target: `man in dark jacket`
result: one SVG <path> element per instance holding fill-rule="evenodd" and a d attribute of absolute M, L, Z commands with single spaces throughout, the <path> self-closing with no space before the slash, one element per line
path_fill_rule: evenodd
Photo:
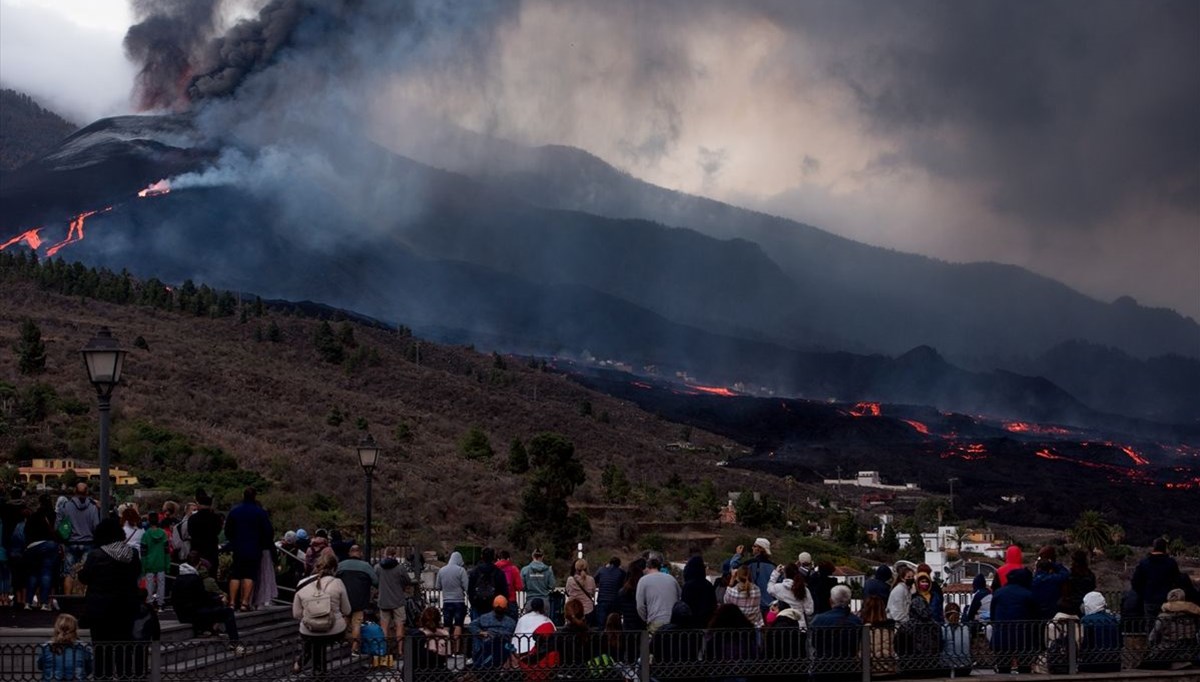
<path fill-rule="evenodd" d="M 968 623 L 978 620 L 990 620 L 991 606 L 991 592 L 987 585 L 987 575 L 979 573 L 973 578 L 972 589 L 972 599 L 961 622 Z"/>
<path fill-rule="evenodd" d="M 492 610 L 495 596 L 508 594 L 507 580 L 503 570 L 495 566 L 496 555 L 494 548 L 486 547 L 481 552 L 480 561 L 468 575 L 468 599 L 471 610 L 471 616 L 473 620 Z"/>
<path fill-rule="evenodd" d="M 1148 622 L 1148 629 L 1152 628 L 1169 591 L 1182 586 L 1181 575 L 1176 561 L 1167 554 L 1167 544 L 1165 538 L 1157 538 L 1153 541 L 1152 550 L 1149 555 L 1138 563 L 1131 580 L 1131 586 L 1138 594 L 1142 602 L 1145 617 Z"/>
<path fill-rule="evenodd" d="M 187 526 L 191 549 L 199 552 L 201 557 L 214 567 L 219 565 L 218 555 L 219 539 L 223 524 L 221 518 L 212 508 L 213 500 L 203 489 L 198 489 L 196 497 L 197 510 L 188 517 Z"/>
<path fill-rule="evenodd" d="M 830 608 L 813 618 L 809 628 L 814 660 L 813 669 L 819 679 L 858 679 L 862 672 L 851 672 L 860 665 L 859 656 L 859 645 L 863 623 L 861 619 L 850 612 L 851 591 L 844 585 L 838 585 L 831 588 L 829 599 Z"/>
<path fill-rule="evenodd" d="M 888 565 L 881 565 L 876 570 L 872 577 L 866 580 L 863 589 L 863 600 L 869 599 L 872 596 L 878 596 L 886 603 L 890 595 L 892 587 L 893 572 Z"/>
<path fill-rule="evenodd" d="M 273 532 L 268 513 L 256 502 L 256 489 L 247 486 L 243 494 L 243 501 L 230 511 L 225 524 L 225 535 L 232 551 L 232 561 L 229 574 L 229 587 L 230 603 L 236 607 L 240 604 L 242 610 L 251 611 L 255 580 L 259 577 L 264 550 L 273 547 Z"/>
<path fill-rule="evenodd" d="M 370 604 L 372 588 L 378 585 L 378 578 L 372 566 L 363 559 L 363 549 L 358 545 L 351 545 L 348 550 L 348 558 L 338 563 L 336 575 L 344 584 L 351 609 L 350 621 L 346 633 L 351 642 L 352 654 L 358 655 L 360 644 L 360 631 L 365 610 Z"/>
<path fill-rule="evenodd" d="M 627 573 L 621 568 L 621 559 L 613 556 L 608 563 L 597 572 L 594 577 L 598 592 L 595 602 L 595 621 L 597 627 L 603 629 L 608 613 L 612 612 L 619 592 L 627 577 Z"/>
<path fill-rule="evenodd" d="M 715 592 L 712 584 L 708 581 L 704 562 L 702 556 L 692 556 L 685 565 L 683 572 L 683 581 L 681 597 L 682 602 L 687 604 L 696 627 L 706 627 L 717 607 Z"/>
<path fill-rule="evenodd" d="M 734 556 L 728 562 L 732 571 L 736 571 L 740 566 L 746 566 L 750 573 L 750 579 L 759 588 L 761 596 L 761 609 L 765 615 L 772 600 L 768 590 L 770 578 L 775 568 L 775 564 L 771 558 L 771 544 L 767 538 L 756 538 L 751 550 L 752 555 L 749 559 L 743 558 L 744 546 L 739 545 Z"/>
<path fill-rule="evenodd" d="M 1039 636 L 1038 607 L 1031 590 L 1033 577 L 1029 569 L 1019 568 L 1008 572 L 1005 585 L 993 594 L 991 605 L 991 619 L 993 627 L 991 644 L 996 656 L 996 671 L 1001 674 L 1010 674 L 1014 657 L 1021 673 L 1028 673 L 1043 643 Z"/>

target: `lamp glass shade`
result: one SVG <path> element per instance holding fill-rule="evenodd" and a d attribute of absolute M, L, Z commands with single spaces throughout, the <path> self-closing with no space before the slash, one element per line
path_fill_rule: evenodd
<path fill-rule="evenodd" d="M 376 445 L 373 440 L 365 440 L 357 448 L 359 462 L 363 469 L 369 472 L 375 468 L 381 449 Z"/>
<path fill-rule="evenodd" d="M 117 340 L 113 338 L 108 328 L 104 327 L 89 342 L 81 351 L 89 377 L 90 382 L 99 387 L 112 387 L 119 383 L 124 359 L 127 352 L 119 347 Z"/>

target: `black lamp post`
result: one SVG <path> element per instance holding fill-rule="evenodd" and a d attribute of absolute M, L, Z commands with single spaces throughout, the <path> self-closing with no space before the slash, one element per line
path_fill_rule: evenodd
<path fill-rule="evenodd" d="M 120 348 L 118 342 L 112 335 L 108 327 L 104 325 L 81 351 L 90 380 L 97 392 L 100 417 L 99 451 L 100 465 L 100 501 L 102 518 L 108 514 L 111 498 L 111 484 L 109 472 L 109 450 L 108 437 L 110 418 L 111 394 L 119 382 L 126 351 Z"/>
<path fill-rule="evenodd" d="M 372 524 L 372 492 L 373 474 L 381 450 L 368 432 L 362 438 L 357 447 L 357 451 L 359 462 L 364 471 L 366 479 L 366 510 L 364 532 L 364 554 L 367 561 L 371 562 L 372 552 L 371 528 Z"/>

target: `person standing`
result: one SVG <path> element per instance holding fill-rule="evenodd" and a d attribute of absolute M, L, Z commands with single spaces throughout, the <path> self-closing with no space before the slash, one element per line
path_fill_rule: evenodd
<path fill-rule="evenodd" d="M 1038 617 L 1038 606 L 1032 592 L 1033 574 L 1026 568 L 1017 568 L 1008 572 L 1004 585 L 993 594 L 991 609 L 991 621 L 992 625 L 991 642 L 992 649 L 996 654 L 996 671 L 1001 674 L 1010 674 L 1015 658 L 1019 672 L 1030 673 L 1037 650 L 1030 644 L 1038 640 L 1038 625 L 1034 622 Z"/>
<path fill-rule="evenodd" d="M 24 533 L 26 544 L 24 558 L 28 570 L 26 588 L 27 608 L 32 609 L 35 598 L 38 602 L 37 609 L 50 610 L 50 596 L 58 554 L 58 545 L 55 539 L 54 521 L 56 515 L 49 495 L 43 493 L 39 498 L 39 505 L 30 515 L 25 524 Z"/>
<path fill-rule="evenodd" d="M 339 565 L 336 556 L 331 553 L 318 556 L 314 572 L 315 578 L 307 582 L 295 594 L 292 609 L 293 618 L 300 621 L 299 630 L 303 645 L 302 659 L 294 664 L 292 672 L 299 674 L 302 670 L 304 661 L 312 661 L 314 675 L 321 676 L 326 672 L 327 662 L 326 658 L 328 647 L 342 640 L 347 629 L 347 617 L 351 612 L 351 607 L 344 583 L 334 575 Z"/>
<path fill-rule="evenodd" d="M 219 565 L 218 549 L 219 545 L 219 538 L 222 528 L 222 520 L 212 507 L 213 499 L 201 488 L 196 494 L 196 510 L 186 520 L 188 535 L 190 542 L 190 548 L 199 552 L 202 558 L 214 567 Z M 236 603 L 231 604 L 236 607 Z"/>
<path fill-rule="evenodd" d="M 661 572 L 661 559 L 652 556 L 647 562 L 644 574 L 637 584 L 635 597 L 638 615 L 649 630 L 654 631 L 670 622 L 674 604 L 681 600 L 682 590 L 678 581 L 669 574 Z"/>
<path fill-rule="evenodd" d="M 1146 631 L 1152 629 L 1169 592 L 1173 589 L 1181 587 L 1181 576 L 1176 560 L 1167 554 L 1167 541 L 1162 537 L 1154 539 L 1150 554 L 1140 561 L 1131 578 L 1131 587 L 1139 594 L 1147 623 Z"/>
<path fill-rule="evenodd" d="M 470 607 L 472 620 L 491 610 L 496 595 L 507 595 L 508 587 L 504 572 L 495 565 L 496 556 L 495 550 L 486 546 L 481 552 L 479 561 L 469 574 L 468 589 L 468 603 Z"/>
<path fill-rule="evenodd" d="M 63 509 L 63 516 L 71 525 L 71 532 L 66 541 L 62 572 L 64 579 L 64 592 L 72 595 L 75 591 L 75 574 L 84 558 L 92 548 L 94 531 L 100 520 L 98 505 L 89 496 L 89 490 L 87 482 L 78 482 L 75 487 L 75 494 L 67 502 Z M 58 519 L 59 525 L 64 519 Z"/>
<path fill-rule="evenodd" d="M 517 594 L 525 589 L 521 575 L 521 569 L 511 559 L 511 554 L 506 550 L 500 550 L 496 566 L 503 571 L 508 585 L 508 592 L 506 596 L 509 612 L 514 622 L 519 614 L 517 612 Z"/>
<path fill-rule="evenodd" d="M 549 603 L 550 592 L 556 587 L 556 579 L 552 567 L 543 562 L 543 552 L 539 549 L 535 549 L 532 554 L 530 563 L 521 569 L 521 577 L 525 586 L 526 596 L 526 602 L 534 598 L 541 598 L 545 603 Z"/>
<path fill-rule="evenodd" d="M 469 585 L 469 575 L 464 567 L 461 553 L 453 551 L 447 564 L 437 571 L 434 587 L 442 592 L 442 614 L 445 626 L 449 631 L 452 639 L 457 648 L 457 642 L 461 635 L 466 618 L 467 608 L 466 604 Z"/>
<path fill-rule="evenodd" d="M 594 624 L 594 618 L 596 591 L 596 583 L 593 577 L 588 574 L 588 565 L 585 559 L 579 559 L 575 561 L 573 574 L 566 581 L 566 602 L 576 601 L 580 603 L 585 621 L 590 624 Z"/>
<path fill-rule="evenodd" d="M 351 607 L 350 619 L 347 635 L 351 642 L 351 655 L 357 655 L 360 650 L 360 632 L 365 610 L 369 606 L 372 590 L 378 583 L 375 572 L 369 563 L 363 560 L 363 549 L 358 545 L 352 545 L 348 550 L 346 559 L 338 563 L 336 577 L 342 581 L 348 596 Z"/>
<path fill-rule="evenodd" d="M 747 568 L 750 579 L 757 587 L 761 602 L 760 607 L 761 612 L 758 620 L 750 619 L 754 622 L 761 622 L 771 602 L 768 588 L 771 575 L 774 571 L 775 565 L 771 559 L 771 546 L 769 540 L 760 537 L 756 539 L 752 547 L 752 556 L 748 559 L 744 557 L 744 546 L 740 545 L 736 548 L 736 554 L 728 561 L 732 571 L 743 566 Z"/>
<path fill-rule="evenodd" d="M 683 581 L 681 593 L 682 601 L 686 603 L 689 609 L 689 614 L 695 624 L 707 624 L 717 607 L 717 602 L 714 587 L 707 579 L 704 561 L 700 555 L 693 555 L 686 563 L 683 572 Z"/>
<path fill-rule="evenodd" d="M 243 493 L 243 500 L 230 511 L 225 523 L 225 536 L 232 550 L 233 560 L 230 569 L 229 591 L 231 604 L 243 611 L 253 611 L 252 602 L 255 582 L 259 576 L 264 549 L 273 546 L 273 531 L 268 514 L 256 501 L 256 489 L 248 486 Z"/>
<path fill-rule="evenodd" d="M 906 622 L 910 616 L 910 609 L 912 597 L 912 587 L 915 582 L 912 569 L 907 566 L 902 565 L 897 567 L 895 580 L 887 602 L 887 617 L 898 624 Z"/>
<path fill-rule="evenodd" d="M 380 623 L 385 639 L 389 636 L 392 626 L 395 628 L 396 651 L 402 655 L 406 621 L 405 607 L 406 597 L 405 588 L 409 581 L 406 567 L 398 559 L 398 549 L 394 546 L 390 546 L 385 549 L 383 560 L 374 567 L 378 589 L 378 607 L 380 615 Z"/>
<path fill-rule="evenodd" d="M 166 583 L 165 576 L 170 563 L 167 551 L 168 545 L 167 533 L 160 527 L 160 523 L 157 513 L 151 512 L 148 516 L 149 528 L 143 533 L 141 541 L 141 551 L 142 573 L 145 579 L 147 595 L 147 602 L 161 609 L 165 603 Z"/>
<path fill-rule="evenodd" d="M 124 533 L 117 520 L 111 518 L 100 521 L 95 530 L 93 538 L 98 547 L 90 551 L 79 573 L 79 580 L 87 586 L 84 617 L 95 646 L 96 674 L 98 678 L 121 678 L 129 673 L 127 644 L 132 638 L 134 621 L 137 615 L 140 598 L 138 580 L 141 573 L 141 565 L 136 552 L 126 541 Z"/>
<path fill-rule="evenodd" d="M 724 600 L 726 604 L 732 604 L 738 607 L 749 621 L 756 627 L 761 628 L 764 624 L 764 615 L 760 607 L 762 598 L 758 587 L 751 578 L 749 567 L 741 566 L 734 571 L 734 579 L 725 594 Z"/>
<path fill-rule="evenodd" d="M 620 558 L 613 556 L 605 566 L 598 570 L 594 577 L 597 591 L 596 598 L 595 621 L 600 628 L 606 623 L 607 615 L 612 612 L 619 592 L 627 577 L 626 573 L 621 567 L 621 562 Z"/>

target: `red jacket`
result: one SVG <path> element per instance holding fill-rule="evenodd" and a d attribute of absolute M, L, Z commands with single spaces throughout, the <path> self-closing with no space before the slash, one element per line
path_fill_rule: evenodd
<path fill-rule="evenodd" d="M 1023 567 L 1023 553 L 1019 546 L 1015 545 L 1010 545 L 1006 551 L 1006 563 L 997 570 L 1001 586 L 1007 585 L 1007 578 L 1010 571 Z"/>
<path fill-rule="evenodd" d="M 508 598 L 511 604 L 515 602 L 518 591 L 523 591 L 524 587 L 519 568 L 511 560 L 501 559 L 495 563 L 496 567 L 501 569 L 504 573 L 507 580 L 508 588 Z"/>

